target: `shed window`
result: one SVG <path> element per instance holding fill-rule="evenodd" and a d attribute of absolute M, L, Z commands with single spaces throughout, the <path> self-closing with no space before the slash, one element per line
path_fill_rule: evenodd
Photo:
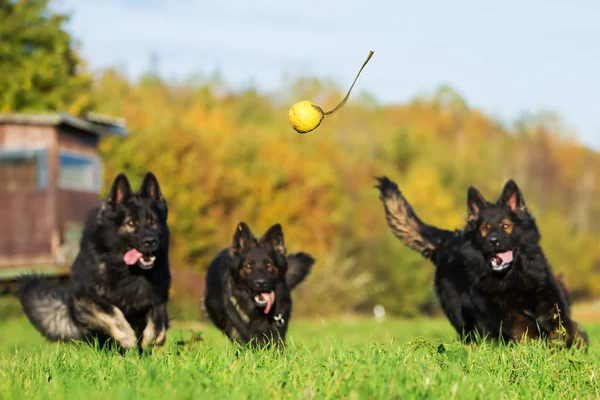
<path fill-rule="evenodd" d="M 67 152 L 60 152 L 59 157 L 59 171 L 58 184 L 60 188 L 69 189 L 92 192 L 96 193 L 100 191 L 100 162 L 98 157 L 85 155 L 75 154 Z"/>
<path fill-rule="evenodd" d="M 46 154 L 45 150 L 38 150 L 28 149 L 26 150 L 0 150 L 0 190 L 16 191 L 46 189 L 46 179 L 47 175 Z"/>

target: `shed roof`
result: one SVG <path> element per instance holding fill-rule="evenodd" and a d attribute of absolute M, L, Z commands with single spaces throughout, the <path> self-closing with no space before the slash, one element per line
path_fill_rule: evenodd
<path fill-rule="evenodd" d="M 30 125 L 60 126 L 62 125 L 69 126 L 83 132 L 91 133 L 100 136 L 113 135 L 124 136 L 128 135 L 126 124 L 124 119 L 96 113 L 88 113 L 84 116 L 80 117 L 74 116 L 67 113 L 43 113 L 39 114 L 19 113 L 8 113 L 0 114 L 0 125 L 5 124 Z"/>

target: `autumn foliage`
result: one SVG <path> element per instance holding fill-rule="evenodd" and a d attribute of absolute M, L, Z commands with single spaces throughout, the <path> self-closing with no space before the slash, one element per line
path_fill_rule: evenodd
<path fill-rule="evenodd" d="M 310 134 L 298 135 L 287 123 L 287 109 L 298 99 L 310 99 L 327 108 L 341 100 L 340 90 L 330 83 L 305 78 L 269 97 L 253 90 L 233 91 L 217 78 L 170 84 L 151 73 L 134 83 L 115 71 L 107 71 L 99 78 L 93 95 L 98 111 L 127 118 L 130 137 L 107 139 L 101 145 L 107 184 L 120 170 L 129 173 L 136 182 L 148 168 L 158 176 L 170 208 L 169 221 L 172 233 L 172 264 L 174 271 L 173 305 L 175 310 L 197 312 L 206 267 L 219 250 L 229 245 L 237 222 L 246 221 L 259 235 L 277 221 L 283 225 L 288 251 L 310 251 L 318 260 L 312 275 L 296 292 L 295 314 L 314 316 L 371 310 L 373 304 L 383 304 L 389 312 L 401 315 L 438 312 L 433 289 L 433 266 L 399 243 L 387 229 L 373 178 L 384 174 L 396 180 L 423 220 L 445 228 L 461 228 L 466 214 L 466 189 L 475 184 L 489 199 L 496 199 L 505 180 L 512 177 L 519 183 L 540 227 L 547 256 L 557 272 L 562 272 L 576 299 L 600 295 L 600 245 L 600 155 L 564 135 L 564 130 L 554 117 L 545 114 L 523 119 L 512 127 L 505 127 L 469 104 L 447 86 L 404 105 L 382 106 L 367 95 L 358 95 L 341 112 Z"/>

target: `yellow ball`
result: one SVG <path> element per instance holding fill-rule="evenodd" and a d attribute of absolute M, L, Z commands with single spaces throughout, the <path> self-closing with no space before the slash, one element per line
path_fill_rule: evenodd
<path fill-rule="evenodd" d="M 321 108 L 309 101 L 304 100 L 296 103 L 289 109 L 289 123 L 298 133 L 306 133 L 313 130 L 319 126 L 324 116 Z"/>

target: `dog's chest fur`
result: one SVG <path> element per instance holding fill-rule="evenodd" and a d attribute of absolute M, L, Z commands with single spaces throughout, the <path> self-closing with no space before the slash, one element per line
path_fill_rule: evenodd
<path fill-rule="evenodd" d="M 96 254 L 91 254 L 87 251 L 80 253 L 73 265 L 73 282 L 78 292 L 83 293 L 91 293 L 116 306 L 127 316 L 132 316 L 146 312 L 152 307 L 167 301 L 170 282 L 170 273 L 167 265 L 159 256 L 155 265 L 151 270 L 144 271 L 136 267 L 130 267 L 121 262 L 99 262 L 100 257 Z"/>

